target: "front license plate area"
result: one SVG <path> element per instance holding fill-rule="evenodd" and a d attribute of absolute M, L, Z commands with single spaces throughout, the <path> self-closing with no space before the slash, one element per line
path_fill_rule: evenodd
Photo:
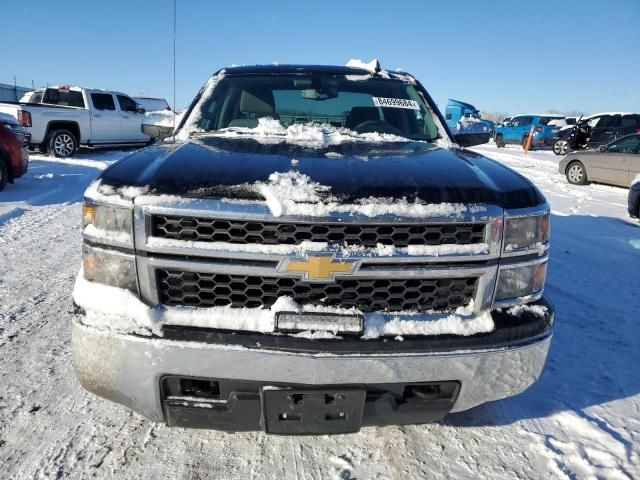
<path fill-rule="evenodd" d="M 323 389 L 313 390 L 283 389 L 271 387 L 266 387 L 261 390 L 262 413 L 261 421 L 265 432 L 273 434 L 324 434 L 356 432 L 360 430 L 366 392 L 362 389 Z"/>

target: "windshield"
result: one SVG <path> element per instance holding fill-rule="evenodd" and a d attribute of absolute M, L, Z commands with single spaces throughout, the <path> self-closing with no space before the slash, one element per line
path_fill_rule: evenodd
<path fill-rule="evenodd" d="M 230 75 L 221 79 L 210 96 L 199 103 L 191 114 L 197 117 L 195 125 L 197 131 L 215 132 L 230 128 L 255 129 L 263 118 L 276 119 L 283 127 L 311 123 L 352 130 L 358 133 L 374 133 L 391 134 L 415 140 L 432 141 L 439 137 L 436 117 L 422 96 L 412 84 L 399 80 L 373 78 L 353 80 L 347 76 L 311 75 Z"/>

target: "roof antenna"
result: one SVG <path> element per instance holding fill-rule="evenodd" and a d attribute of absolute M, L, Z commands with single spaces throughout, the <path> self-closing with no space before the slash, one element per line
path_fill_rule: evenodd
<path fill-rule="evenodd" d="M 175 144 L 176 115 L 176 4 L 177 0 L 173 0 L 173 132 L 173 138 L 172 140 Z"/>

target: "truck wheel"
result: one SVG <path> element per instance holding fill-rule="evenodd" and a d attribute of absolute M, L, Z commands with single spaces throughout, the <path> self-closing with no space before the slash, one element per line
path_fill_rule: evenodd
<path fill-rule="evenodd" d="M 574 161 L 567 167 L 566 172 L 566 177 L 569 183 L 576 185 L 583 185 L 587 183 L 587 179 L 586 170 L 583 164 L 579 161 Z"/>
<path fill-rule="evenodd" d="M 6 185 L 8 181 L 8 171 L 6 166 L 4 162 L 1 158 L 0 161 L 0 191 L 2 191 Z"/>
<path fill-rule="evenodd" d="M 563 139 L 559 139 L 554 143 L 553 148 L 553 152 L 557 155 L 565 155 L 568 153 L 569 149 L 569 145 L 567 141 Z"/>
<path fill-rule="evenodd" d="M 72 157 L 77 149 L 77 141 L 73 133 L 67 130 L 53 130 L 49 135 L 48 148 L 49 153 L 60 158 L 67 158 Z"/>
<path fill-rule="evenodd" d="M 505 147 L 505 143 L 502 135 L 496 135 L 495 139 L 495 143 L 497 148 L 501 148 Z"/>

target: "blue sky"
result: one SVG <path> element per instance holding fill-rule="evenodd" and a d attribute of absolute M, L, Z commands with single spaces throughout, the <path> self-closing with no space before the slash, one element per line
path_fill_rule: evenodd
<path fill-rule="evenodd" d="M 343 64 L 350 58 L 379 58 L 384 69 L 404 68 L 419 78 L 443 110 L 448 97 L 472 102 L 481 110 L 517 112 L 575 109 L 591 113 L 599 111 L 640 111 L 640 0 L 492 1 L 466 0 L 395 2 L 343 1 L 324 0 L 320 2 L 178 0 L 177 74 L 177 105 L 183 108 L 211 73 L 230 64 L 281 63 Z M 172 0 L 123 1 L 31 0 L 1 2 L 3 47 L 0 59 L 0 82 L 12 83 L 15 74 L 19 85 L 68 83 L 164 97 L 172 101 Z"/>

